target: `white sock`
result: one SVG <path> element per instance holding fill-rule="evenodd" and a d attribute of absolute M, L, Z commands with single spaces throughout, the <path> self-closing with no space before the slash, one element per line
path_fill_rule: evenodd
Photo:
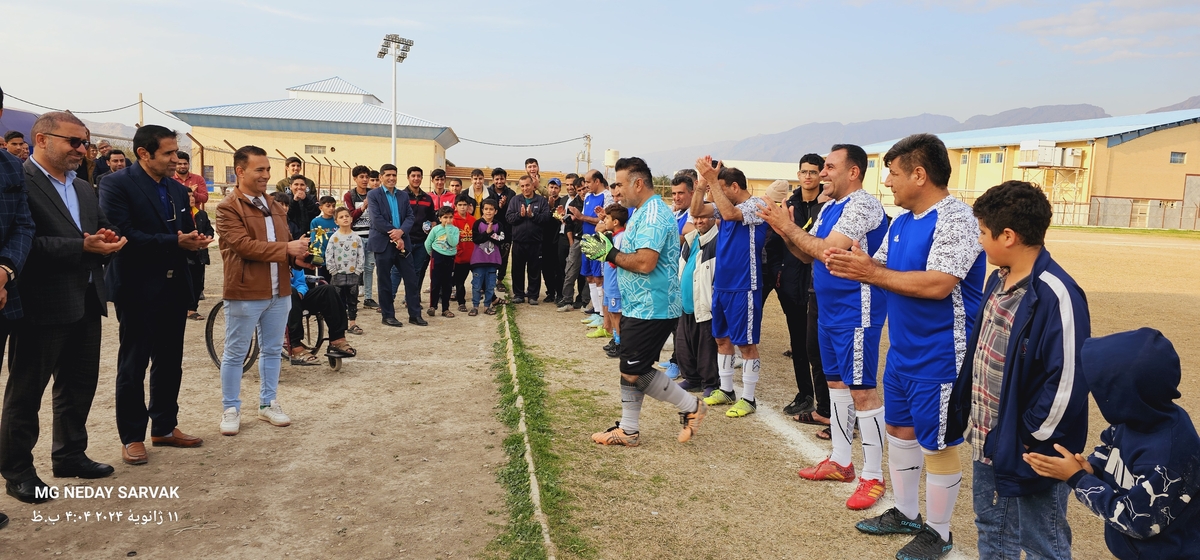
<path fill-rule="evenodd" d="M 849 389 L 829 389 L 830 395 L 832 415 L 830 429 L 832 437 L 832 452 L 830 460 L 842 467 L 852 465 L 852 443 L 853 431 L 856 420 L 853 400 Z"/>
<path fill-rule="evenodd" d="M 919 487 L 924 459 L 919 445 L 916 440 L 904 440 L 888 435 L 889 467 L 893 494 L 895 499 L 896 507 L 902 514 L 911 520 L 915 520 L 919 514 Z"/>
<path fill-rule="evenodd" d="M 962 481 L 962 472 L 951 474 L 926 474 L 926 506 L 927 512 L 926 523 L 936 530 L 943 539 L 948 541 L 950 537 L 950 521 Z"/>
<path fill-rule="evenodd" d="M 621 391 L 622 411 L 622 416 L 619 424 L 622 430 L 627 434 L 635 433 L 639 431 L 639 424 L 640 414 L 644 397 L 644 393 L 635 386 L 622 383 L 620 387 Z"/>
<path fill-rule="evenodd" d="M 655 370 L 650 373 L 639 377 L 639 385 L 644 393 L 655 399 L 673 404 L 682 412 L 692 413 L 698 409 L 698 398 L 679 387 L 677 383 L 673 382 L 662 372 Z"/>
<path fill-rule="evenodd" d="M 733 366 L 734 356 L 730 354 L 717 354 L 718 366 L 718 372 L 720 380 L 720 390 L 728 392 L 732 392 L 734 388 L 733 386 L 734 368 Z"/>
<path fill-rule="evenodd" d="M 602 286 L 592 285 L 590 290 L 593 304 L 593 309 L 596 314 L 603 314 L 604 302 L 603 291 Z"/>
<path fill-rule="evenodd" d="M 755 401 L 755 388 L 758 381 L 759 381 L 761 364 L 759 359 L 746 359 L 742 369 L 742 378 L 744 386 L 743 393 L 743 399 L 750 401 Z"/>
<path fill-rule="evenodd" d="M 884 406 L 868 411 L 857 411 L 857 416 L 864 456 L 864 464 L 860 478 L 883 481 L 882 462 L 885 429 L 883 419 Z"/>

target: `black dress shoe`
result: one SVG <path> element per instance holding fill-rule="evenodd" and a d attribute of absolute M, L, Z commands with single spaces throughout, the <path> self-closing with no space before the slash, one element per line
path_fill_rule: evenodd
<path fill-rule="evenodd" d="M 553 296 L 548 294 L 544 300 L 541 300 L 545 303 L 557 303 L 558 300 Z"/>
<path fill-rule="evenodd" d="M 111 465 L 100 463 L 86 458 L 74 465 L 55 466 L 53 469 L 53 476 L 57 478 L 69 478 L 74 477 L 86 479 L 95 479 L 107 477 L 114 473 L 114 469 Z"/>
<path fill-rule="evenodd" d="M 36 477 L 20 483 L 15 483 L 9 480 L 6 484 L 6 493 L 22 502 L 34 504 L 47 502 L 51 499 L 48 491 L 43 491 L 42 497 L 38 497 L 37 492 L 38 488 L 48 489 L 48 485 Z"/>
<path fill-rule="evenodd" d="M 409 323 L 420 326 L 427 326 L 429 323 L 425 320 L 419 316 L 409 317 Z"/>
<path fill-rule="evenodd" d="M 0 529 L 2 529 L 8 525 L 9 521 L 9 520 L 8 516 L 3 513 L 0 513 Z"/>
<path fill-rule="evenodd" d="M 382 320 L 382 324 L 393 327 L 402 327 L 403 323 L 394 318 L 385 318 Z"/>
<path fill-rule="evenodd" d="M 511 303 L 516 304 L 522 304 L 526 302 L 525 298 L 520 296 L 515 296 L 517 297 L 512 298 Z"/>

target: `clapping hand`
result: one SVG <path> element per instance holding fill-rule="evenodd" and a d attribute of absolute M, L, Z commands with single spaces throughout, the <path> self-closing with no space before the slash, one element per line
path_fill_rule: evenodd
<path fill-rule="evenodd" d="M 1081 454 L 1074 454 L 1059 444 L 1054 444 L 1054 449 L 1060 453 L 1061 457 L 1053 457 L 1036 453 L 1025 453 L 1022 457 L 1038 475 L 1050 478 L 1066 481 L 1082 469 L 1089 474 L 1094 474 L 1092 467 Z"/>
<path fill-rule="evenodd" d="M 718 161 L 716 167 L 713 166 L 713 158 L 709 154 L 698 159 L 695 165 L 698 174 L 710 185 L 716 184 L 720 171 L 723 170 L 723 164 Z"/>
<path fill-rule="evenodd" d="M 183 232 L 178 232 L 178 245 L 185 250 L 194 251 L 207 248 L 210 243 L 212 242 L 213 238 L 208 236 L 202 235 L 195 231 L 185 233 Z"/>
<path fill-rule="evenodd" d="M 854 240 L 849 251 L 834 247 L 825 250 L 821 258 L 831 273 L 835 276 L 860 282 L 870 283 L 872 274 L 879 265 L 863 250 L 858 242 Z"/>
<path fill-rule="evenodd" d="M 126 244 L 127 239 L 123 237 L 118 237 L 115 232 L 107 229 L 101 228 L 93 234 L 84 233 L 84 238 L 83 247 L 84 251 L 102 255 L 108 255 L 121 249 Z"/>

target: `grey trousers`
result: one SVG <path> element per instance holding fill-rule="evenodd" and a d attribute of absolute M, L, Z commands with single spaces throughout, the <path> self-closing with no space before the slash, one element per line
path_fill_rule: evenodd
<path fill-rule="evenodd" d="M 571 245 L 568 253 L 564 270 L 564 277 L 561 300 L 568 303 L 574 302 L 575 296 L 575 289 L 581 268 L 582 256 L 579 239 L 577 238 Z M 584 294 L 585 301 L 590 298 L 590 294 Z"/>

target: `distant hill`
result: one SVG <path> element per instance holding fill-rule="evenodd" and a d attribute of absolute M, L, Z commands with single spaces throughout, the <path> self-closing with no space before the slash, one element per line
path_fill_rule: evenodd
<path fill-rule="evenodd" d="M 1074 105 L 1053 105 L 1013 109 L 993 115 L 977 115 L 970 118 L 952 130 L 961 131 L 1052 122 L 1060 122 L 1110 117 L 1101 107 L 1087 104 L 1076 104 Z"/>
<path fill-rule="evenodd" d="M 1181 110 L 1196 109 L 1200 108 L 1200 95 L 1198 95 L 1176 104 L 1152 110 L 1147 113 L 1154 113 L 1174 111 Z"/>
<path fill-rule="evenodd" d="M 1102 108 L 1092 105 L 1080 104 L 1076 105 L 1057 105 L 1015 109 L 992 115 L 977 115 L 961 123 L 951 116 L 927 114 L 901 118 L 875 120 L 846 124 L 835 122 L 805 124 L 780 133 L 758 135 L 738 141 L 725 141 L 646 154 L 644 158 L 656 173 L 668 173 L 683 168 L 690 168 L 699 155 L 710 154 L 717 158 L 759 161 L 796 162 L 805 153 L 825 153 L 834 143 L 852 143 L 862 145 L 893 139 L 920 132 L 936 133 L 1048 122 L 1055 122 L 1108 117 Z"/>

